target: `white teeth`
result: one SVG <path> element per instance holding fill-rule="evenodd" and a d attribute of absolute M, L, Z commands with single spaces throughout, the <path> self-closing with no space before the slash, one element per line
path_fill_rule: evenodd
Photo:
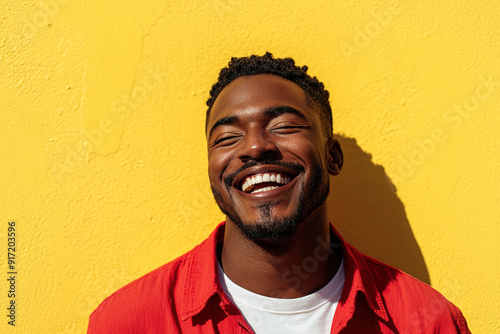
<path fill-rule="evenodd" d="M 261 192 L 266 191 L 267 191 L 278 188 L 278 186 L 270 186 L 268 187 L 262 188 L 252 192 L 253 193 Z"/>
<path fill-rule="evenodd" d="M 283 176 L 278 173 L 269 174 L 271 173 L 265 173 L 263 174 L 257 174 L 247 177 L 244 181 L 242 185 L 242 191 L 246 192 L 250 192 L 254 185 L 265 182 L 273 182 L 281 184 L 288 184 L 292 179 L 288 176 Z M 259 192 L 274 189 L 278 186 L 271 186 L 259 189 L 253 192 Z"/>

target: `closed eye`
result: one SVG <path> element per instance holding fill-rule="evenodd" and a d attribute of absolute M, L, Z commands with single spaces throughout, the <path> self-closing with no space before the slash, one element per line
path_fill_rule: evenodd
<path fill-rule="evenodd" d="M 270 131 L 280 134 L 287 134 L 294 133 L 301 129 L 309 129 L 310 127 L 311 126 L 299 125 L 279 125 L 271 128 Z"/>
<path fill-rule="evenodd" d="M 276 129 L 283 129 L 298 128 L 308 128 L 308 126 L 293 126 L 289 125 L 291 126 L 284 126 L 274 127 L 273 130 Z"/>
<path fill-rule="evenodd" d="M 218 138 L 209 146 L 212 147 L 222 143 L 225 147 L 225 145 L 230 145 L 236 141 L 236 139 L 240 137 L 240 135 L 229 135 L 224 137 Z"/>

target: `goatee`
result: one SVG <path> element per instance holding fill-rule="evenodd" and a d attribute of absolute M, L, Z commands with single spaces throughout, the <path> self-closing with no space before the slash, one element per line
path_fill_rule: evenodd
<path fill-rule="evenodd" d="M 256 205 L 255 209 L 258 213 L 258 217 L 256 221 L 252 222 L 244 221 L 234 209 L 230 186 L 235 175 L 242 170 L 249 167 L 245 166 L 226 178 L 225 182 L 231 198 L 231 203 L 225 203 L 220 193 L 212 185 L 211 187 L 214 197 L 220 209 L 230 220 L 234 222 L 244 235 L 251 240 L 256 241 L 282 242 L 291 238 L 294 234 L 302 222 L 324 203 L 329 193 L 329 181 L 328 174 L 318 165 L 313 170 L 310 184 L 307 186 L 303 183 L 296 185 L 300 194 L 294 214 L 284 217 L 273 217 L 273 207 L 280 203 L 280 199 Z M 274 162 L 265 162 L 268 164 L 282 165 L 284 163 Z M 295 165 L 294 168 L 300 168 Z M 291 163 L 286 166 L 290 167 Z"/>

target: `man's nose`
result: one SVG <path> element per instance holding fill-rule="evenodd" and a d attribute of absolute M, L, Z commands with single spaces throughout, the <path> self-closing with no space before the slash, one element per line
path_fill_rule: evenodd
<path fill-rule="evenodd" d="M 238 152 L 238 158 L 244 162 L 252 160 L 256 160 L 257 161 L 272 158 L 279 158 L 279 152 L 278 148 L 274 142 L 264 133 L 256 131 L 254 133 L 253 131 L 245 134 L 242 144 Z"/>

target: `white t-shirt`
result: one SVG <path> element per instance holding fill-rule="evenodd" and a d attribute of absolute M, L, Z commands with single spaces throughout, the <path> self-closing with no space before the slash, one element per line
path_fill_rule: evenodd
<path fill-rule="evenodd" d="M 219 279 L 221 286 L 230 299 L 239 309 L 244 317 L 256 334 L 275 334 L 306 333 L 329 334 L 330 332 L 335 311 L 343 289 L 345 277 L 343 257 L 338 271 L 328 284 L 319 290 L 309 295 L 303 297 L 290 299 L 273 298 L 256 294 L 237 285 L 227 277 L 218 262 Z"/>

